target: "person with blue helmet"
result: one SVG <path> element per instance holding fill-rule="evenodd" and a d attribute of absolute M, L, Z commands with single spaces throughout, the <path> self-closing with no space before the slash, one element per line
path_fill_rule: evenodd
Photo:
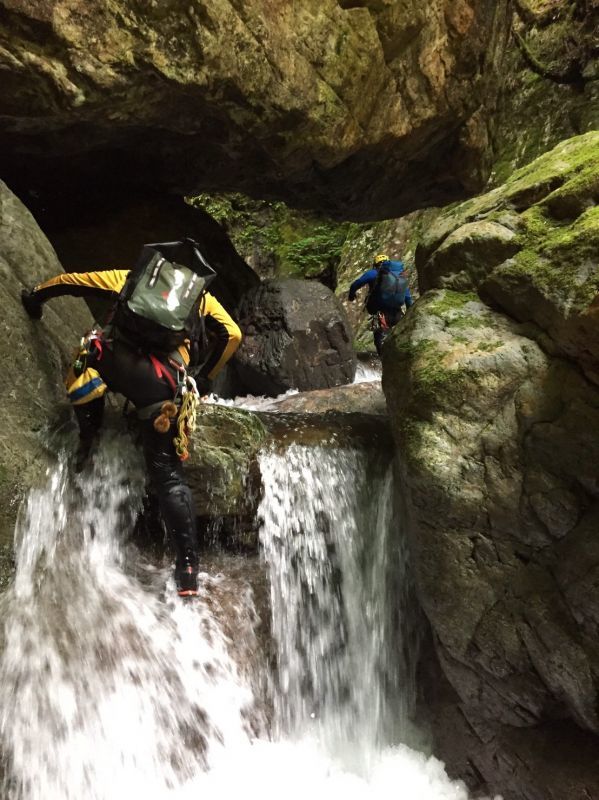
<path fill-rule="evenodd" d="M 403 315 L 403 305 L 407 309 L 413 304 L 403 262 L 390 260 L 386 254 L 380 254 L 374 257 L 372 268 L 366 271 L 351 284 L 348 296 L 350 303 L 355 300 L 357 291 L 364 286 L 368 286 L 369 290 L 365 303 L 365 308 L 374 317 L 373 328 L 374 345 L 380 357 L 383 342 L 390 331 Z"/>

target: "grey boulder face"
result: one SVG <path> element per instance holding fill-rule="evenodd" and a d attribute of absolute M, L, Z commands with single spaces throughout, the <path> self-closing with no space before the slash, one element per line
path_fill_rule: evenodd
<path fill-rule="evenodd" d="M 599 135 L 593 133 L 565 142 L 488 194 L 443 212 L 424 237 L 417 258 L 422 298 L 396 328 L 384 349 L 383 385 L 397 443 L 404 462 L 403 487 L 412 557 L 421 605 L 430 621 L 439 665 L 454 692 L 452 722 L 437 728 L 439 752 L 454 773 L 479 777 L 481 790 L 501 793 L 508 800 L 558 800 L 599 796 L 598 648 L 599 612 L 599 413 L 597 313 L 599 222 L 596 202 L 599 171 Z M 482 302 L 475 290 L 492 304 L 494 311 Z M 556 769 L 563 757 L 572 761 Z"/>
<path fill-rule="evenodd" d="M 8 533 L 15 515 L 18 501 L 23 491 L 34 483 L 38 474 L 43 473 L 48 435 L 43 432 L 51 422 L 56 420 L 61 406 L 66 407 L 63 377 L 72 354 L 83 332 L 91 327 L 92 319 L 83 301 L 70 298 L 54 300 L 44 309 L 43 320 L 34 322 L 27 317 L 20 300 L 21 291 L 63 271 L 54 251 L 31 214 L 14 194 L 0 180 L 0 288 L 3 313 L 0 322 L 0 366 L 3 427 L 8 433 L 0 450 L 0 505 L 2 509 L 0 533 Z"/>
<path fill-rule="evenodd" d="M 275 396 L 293 388 L 303 391 L 332 387 L 350 383 L 354 378 L 357 360 L 353 349 L 351 331 L 347 316 L 340 302 L 328 288 L 319 283 L 292 279 L 267 281 L 244 296 L 237 311 L 236 317 L 244 335 L 243 343 L 237 353 L 235 367 L 238 383 L 249 393 L 260 395 Z"/>

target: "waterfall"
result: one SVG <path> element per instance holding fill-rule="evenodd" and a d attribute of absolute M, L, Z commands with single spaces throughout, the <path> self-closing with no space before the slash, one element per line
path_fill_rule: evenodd
<path fill-rule="evenodd" d="M 260 458 L 265 492 L 260 508 L 263 555 L 270 589 L 272 654 L 262 654 L 256 635 L 256 614 L 248 581 L 222 561 L 222 574 L 200 574 L 200 600 L 188 603 L 175 596 L 170 565 L 152 565 L 128 539 L 141 503 L 144 477 L 133 452 L 110 440 L 100 451 L 91 470 L 73 476 L 65 457 L 49 472 L 46 485 L 31 491 L 21 510 L 16 529 L 17 570 L 13 583 L 1 599 L 4 630 L 0 663 L 0 746 L 5 800 L 123 800 L 140 796 L 148 800 L 177 800 L 197 796 L 316 800 L 341 796 L 348 800 L 468 800 L 463 785 L 449 781 L 440 762 L 407 746 L 413 694 L 413 635 L 404 615 L 409 607 L 405 564 L 390 472 L 351 450 L 291 446 L 286 452 L 264 452 Z"/>
<path fill-rule="evenodd" d="M 272 452 L 262 457 L 261 466 L 265 489 L 260 511 L 263 518 L 261 541 L 270 573 L 272 625 L 278 656 L 277 686 L 274 693 L 276 735 L 300 736 L 312 730 L 331 753 L 346 756 L 355 769 L 360 763 L 366 772 L 393 727 L 406 731 L 414 687 L 413 670 L 416 653 L 409 662 L 401 645 L 402 628 L 392 626 L 395 606 L 402 606 L 402 586 L 406 586 L 405 559 L 394 518 L 391 468 L 368 463 L 363 452 L 292 445 L 282 454 Z"/>
<path fill-rule="evenodd" d="M 6 774 L 4 797 L 15 800 L 118 800 L 131 797 L 164 798 L 218 760 L 219 752 L 249 739 L 247 719 L 253 700 L 248 683 L 243 681 L 229 653 L 227 640 L 212 609 L 219 595 L 215 586 L 204 580 L 203 591 L 212 600 L 189 607 L 176 599 L 169 569 L 166 597 L 128 574 L 124 542 L 140 504 L 143 480 L 133 457 L 112 443 L 99 454 L 92 471 L 73 477 L 62 458 L 43 489 L 31 491 L 17 523 L 17 573 L 3 603 L 4 639 L 0 671 L 0 740 Z"/>
<path fill-rule="evenodd" d="M 275 644 L 276 668 L 272 676 L 273 736 L 277 742 L 293 742 L 300 765 L 289 779 L 303 788 L 296 796 L 335 797 L 380 800 L 467 800 L 468 794 L 462 783 L 449 781 L 440 762 L 409 746 L 423 742 L 410 718 L 415 706 L 415 673 L 418 644 L 418 617 L 414 609 L 400 509 L 396 505 L 392 467 L 376 453 L 338 447 L 291 444 L 283 451 L 276 449 L 263 453 L 260 462 L 264 491 L 260 508 L 262 549 L 269 573 L 272 636 Z"/>

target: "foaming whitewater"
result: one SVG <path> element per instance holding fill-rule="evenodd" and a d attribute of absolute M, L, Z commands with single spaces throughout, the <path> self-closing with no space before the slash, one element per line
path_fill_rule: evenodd
<path fill-rule="evenodd" d="M 142 476 L 130 454 L 119 452 L 114 444 L 99 454 L 92 471 L 73 477 L 63 458 L 50 473 L 46 487 L 30 492 L 17 524 L 17 571 L 14 584 L 3 600 L 4 646 L 0 668 L 0 740 L 6 774 L 4 797 L 14 800 L 111 800 L 134 797 L 159 798 L 178 796 L 181 789 L 222 757 L 222 751 L 248 743 L 252 693 L 228 653 L 228 643 L 213 610 L 220 591 L 205 575 L 202 600 L 192 607 L 175 598 L 171 578 L 167 579 L 166 594 L 149 590 L 127 572 L 124 538 L 130 533 L 141 500 Z"/>
<path fill-rule="evenodd" d="M 367 382 L 381 381 L 382 375 L 382 368 L 380 362 L 369 363 L 359 362 L 356 369 L 356 372 L 353 383 L 355 384 Z"/>
<path fill-rule="evenodd" d="M 209 404 L 238 408 L 255 411 L 271 411 L 276 409 L 278 403 L 298 393 L 298 389 L 290 389 L 285 392 L 275 397 L 259 396 L 252 395 L 240 396 L 230 399 L 225 399 L 214 394 L 210 394 L 205 401 Z"/>
<path fill-rule="evenodd" d="M 273 450 L 260 458 L 265 491 L 260 510 L 263 519 L 261 539 L 270 575 L 272 630 L 276 642 L 277 672 L 273 677 L 274 735 L 279 740 L 289 740 L 328 765 L 328 777 L 315 790 L 317 797 L 326 797 L 325 785 L 331 781 L 350 797 L 401 798 L 424 800 L 466 800 L 468 794 L 462 783 L 450 781 L 439 761 L 407 746 L 419 740 L 410 718 L 415 699 L 416 621 L 412 616 L 404 546 L 398 533 L 401 525 L 393 500 L 392 470 L 366 463 L 363 452 L 293 445 L 282 453 Z"/>
<path fill-rule="evenodd" d="M 464 786 L 449 781 L 441 763 L 406 746 L 413 688 L 412 641 L 413 633 L 389 607 L 391 596 L 406 609 L 403 551 L 394 536 L 391 475 L 366 468 L 357 452 L 291 447 L 285 454 L 264 453 L 261 460 L 264 482 L 262 539 L 271 590 L 274 659 L 261 657 L 255 633 L 256 615 L 249 586 L 238 576 L 201 574 L 201 599 L 190 604 L 175 597 L 170 567 L 152 567 L 128 541 L 141 501 L 144 479 L 133 451 L 112 441 L 101 450 L 90 470 L 74 476 L 65 457 L 49 472 L 46 486 L 32 491 L 21 509 L 16 532 L 17 569 L 14 582 L 2 598 L 3 648 L 0 663 L 0 743 L 6 800 L 179 800 L 196 797 L 323 800 L 342 796 L 347 800 L 468 800 Z"/>

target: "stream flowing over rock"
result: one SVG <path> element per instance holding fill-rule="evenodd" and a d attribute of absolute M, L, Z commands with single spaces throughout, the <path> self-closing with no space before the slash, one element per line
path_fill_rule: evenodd
<path fill-rule="evenodd" d="M 31 4 L 25 0 L 4 0 L 0 16 L 0 62 L 4 79 L 0 104 L 0 170 L 9 184 L 20 190 L 32 187 L 63 194 L 133 187 L 189 193 L 216 189 L 275 195 L 347 216 L 390 216 L 426 203 L 447 201 L 483 184 L 490 166 L 487 106 L 493 106 L 499 82 L 497 76 L 510 20 L 507 1 L 442 0 L 374 3 L 330 0 L 227 2 L 223 0 L 174 1 L 142 4 L 116 0 L 87 4 L 72 0 Z"/>
<path fill-rule="evenodd" d="M 4 426 L 0 442 L 0 793 L 12 800 L 179 800 L 191 796 L 318 800 L 470 800 L 594 800 L 599 797 L 599 118 L 598 0 L 44 0 L 3 0 L 0 7 L 0 267 L 3 279 L 0 361 Z M 170 552 L 121 403 L 109 395 L 105 431 L 83 473 L 74 471 L 75 428 L 61 382 L 74 348 L 93 320 L 81 299 L 51 300 L 38 323 L 25 316 L 19 292 L 59 272 L 131 267 L 143 242 L 195 237 L 219 275 L 210 288 L 243 329 L 244 341 L 198 410 L 192 453 L 184 468 L 195 501 L 202 544 L 200 594 L 195 606 L 176 597 Z M 381 251 L 404 261 L 415 300 L 383 347 L 383 379 L 356 383 L 356 351 L 372 351 L 370 320 L 362 304 L 347 302 L 347 289 Z M 251 217 L 252 202 L 264 214 L 260 225 Z M 107 311 L 89 303 L 98 320 Z"/>
<path fill-rule="evenodd" d="M 599 741 L 598 692 L 599 560 L 599 389 L 597 385 L 597 312 L 599 225 L 596 202 L 599 177 L 599 135 L 593 133 L 569 141 L 514 175 L 504 186 L 442 214 L 426 234 L 417 254 L 420 286 L 425 294 L 396 329 L 385 349 L 383 382 L 396 438 L 404 463 L 403 480 L 418 593 L 431 626 L 440 667 L 456 693 L 452 736 L 440 725 L 446 756 L 507 797 L 557 799 L 593 796 L 599 791 L 595 752 Z M 565 750 L 577 752 L 576 762 L 561 770 L 553 769 Z M 492 304 L 486 307 L 473 290 Z"/>

